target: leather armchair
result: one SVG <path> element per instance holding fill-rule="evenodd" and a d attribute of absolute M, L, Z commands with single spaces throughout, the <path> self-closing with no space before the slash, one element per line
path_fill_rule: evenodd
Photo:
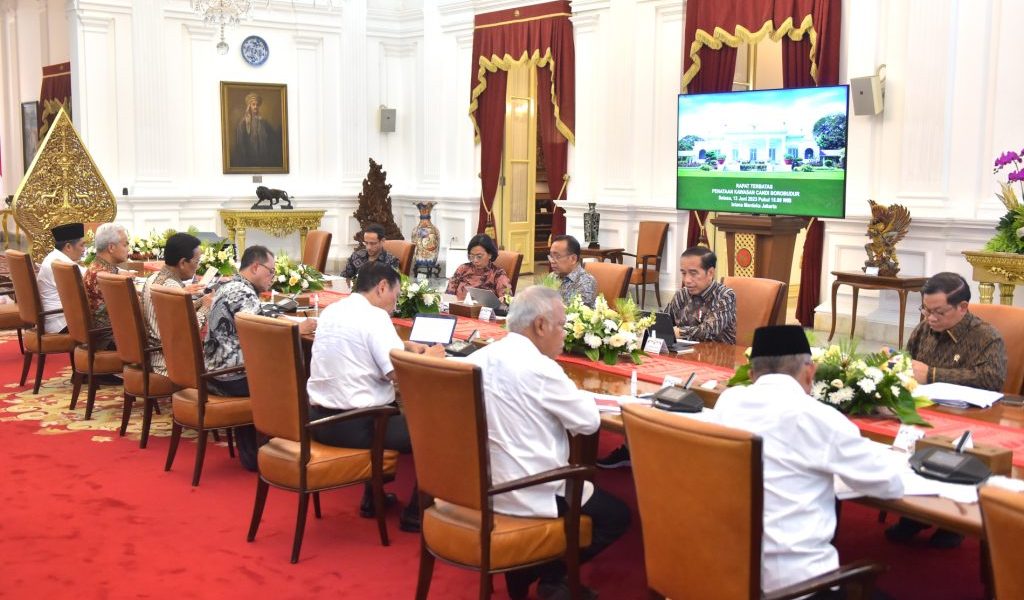
<path fill-rule="evenodd" d="M 609 306 L 613 309 L 617 308 L 618 299 L 628 297 L 628 288 L 633 268 L 619 264 L 602 262 L 590 262 L 584 264 L 584 269 L 596 279 L 597 294 L 603 294 Z"/>
<path fill-rule="evenodd" d="M 736 344 L 742 346 L 748 346 L 752 343 L 754 331 L 760 327 L 784 323 L 787 285 L 777 280 L 764 278 L 725 276 L 722 281 L 723 285 L 732 289 L 736 296 Z"/>
<path fill-rule="evenodd" d="M 873 579 L 881 569 L 880 565 L 856 563 L 768 594 L 761 593 L 761 554 L 763 530 L 763 472 L 761 439 L 754 434 L 685 418 L 649 407 L 629 405 L 623 407 L 623 419 L 630 445 L 633 474 L 642 526 L 646 574 L 652 598 L 699 598 L 709 600 L 782 600 L 796 598 L 838 585 L 848 587 L 848 598 L 869 599 Z"/>
<path fill-rule="evenodd" d="M 968 310 L 995 328 L 1001 335 L 1005 345 L 1007 360 L 1007 371 L 1003 391 L 1007 394 L 1021 394 L 1024 389 L 1024 308 L 995 304 L 970 304 Z"/>
<path fill-rule="evenodd" d="M 85 419 L 91 419 L 98 385 L 96 375 L 122 374 L 123 364 L 115 350 L 97 350 L 100 334 L 112 331 L 109 327 L 94 327 L 92 313 L 86 295 L 81 272 L 77 264 L 60 262 L 54 262 L 52 266 L 54 279 L 67 322 L 68 333 L 76 344 L 72 357 L 72 376 L 71 380 L 73 387 L 70 409 L 74 410 L 83 382 L 88 385 Z"/>
<path fill-rule="evenodd" d="M 63 313 L 62 309 L 43 311 L 35 269 L 28 254 L 14 250 L 7 250 L 8 265 L 14 290 L 18 300 L 17 305 L 23 328 L 23 346 L 24 363 L 19 385 L 25 385 L 32 358 L 36 356 L 36 374 L 32 393 L 37 394 L 40 389 L 46 354 L 68 353 L 73 363 L 71 354 L 77 345 L 68 333 L 46 333 L 44 325 L 45 317 L 51 314 Z"/>
<path fill-rule="evenodd" d="M 985 534 L 990 555 L 995 597 L 1001 599 L 1024 598 L 1024 571 L 1021 567 L 1024 556 L 1024 546 L 1019 542 L 1024 531 L 1024 494 L 1017 493 L 991 486 L 985 486 L 980 489 L 980 502 Z"/>
<path fill-rule="evenodd" d="M 162 351 L 162 346 L 147 346 L 147 331 L 132 276 L 99 273 L 98 283 L 105 300 L 110 318 L 118 355 L 124 364 L 124 400 L 120 430 L 121 437 L 126 434 L 135 398 L 141 398 L 144 403 L 143 420 L 140 439 L 140 448 L 146 448 L 154 409 L 158 409 L 157 403 L 160 398 L 168 398 L 180 388 L 167 377 L 153 372 L 150 360 L 152 353 Z"/>
<path fill-rule="evenodd" d="M 252 414 L 249 397 L 221 396 L 208 391 L 209 380 L 213 377 L 242 371 L 245 367 L 235 367 L 213 371 L 206 370 L 195 310 L 190 294 L 182 289 L 153 285 L 151 293 L 169 378 L 180 389 L 172 394 L 172 434 L 165 466 L 167 472 L 172 467 L 183 428 L 197 430 L 197 450 L 192 485 L 199 485 L 209 431 L 227 429 L 230 456 L 234 455 L 232 447 L 232 428 L 252 424 Z"/>
<path fill-rule="evenodd" d="M 397 257 L 399 261 L 399 268 L 400 272 L 411 277 L 415 247 L 414 243 L 403 240 L 385 240 L 383 243 L 385 251 Z"/>
<path fill-rule="evenodd" d="M 497 259 L 493 263 L 503 269 L 509 277 L 510 281 L 511 293 L 515 294 L 524 256 L 521 253 L 504 250 L 499 250 Z"/>
<path fill-rule="evenodd" d="M 306 239 L 305 246 L 303 250 L 301 262 L 314 268 L 323 273 L 325 272 L 331 241 L 334 235 L 330 232 L 321 230 L 316 230 L 308 232 Z"/>
<path fill-rule="evenodd" d="M 637 298 L 641 308 L 645 307 L 646 287 L 653 284 L 656 297 L 657 306 L 661 308 L 659 282 L 663 255 L 666 242 L 669 222 L 641 221 L 639 225 L 637 240 L 636 253 L 622 252 L 623 256 L 632 256 L 635 260 L 635 267 L 630 278 L 630 283 L 634 285 Z"/>
<path fill-rule="evenodd" d="M 271 437 L 270 441 L 261 447 L 258 454 L 259 476 L 255 504 L 247 540 L 254 542 L 270 486 L 299 493 L 299 506 L 291 559 L 292 564 L 298 561 L 305 525 L 309 496 L 313 495 L 315 516 L 321 517 L 319 492 L 366 482 L 371 482 L 376 517 L 382 546 L 389 545 L 385 521 L 383 481 L 386 475 L 393 477 L 396 469 L 398 452 L 383 449 L 388 418 L 399 413 L 395 407 L 379 407 L 354 410 L 309 422 L 309 405 L 306 390 L 307 373 L 297 324 L 289 321 L 239 313 L 236 319 L 239 337 L 248 370 L 253 421 L 257 429 Z M 320 444 L 311 438 L 311 430 L 329 423 L 372 416 L 376 422 L 372 449 L 351 449 Z"/>
<path fill-rule="evenodd" d="M 484 600 L 490 597 L 490 574 L 540 564 L 562 557 L 567 561 L 569 584 L 574 597 L 580 597 L 579 547 L 589 545 L 592 531 L 590 519 L 580 515 L 583 481 L 593 478 L 594 467 L 575 464 L 496 485 L 491 481 L 487 427 L 480 369 L 475 366 L 396 350 L 391 353 L 412 443 L 422 511 L 422 541 L 416 598 L 422 600 L 427 597 L 436 557 L 460 567 L 480 571 L 479 597 Z M 497 494 L 557 480 L 565 480 L 569 509 L 565 517 L 553 519 L 518 517 L 494 513 L 493 498 Z"/>

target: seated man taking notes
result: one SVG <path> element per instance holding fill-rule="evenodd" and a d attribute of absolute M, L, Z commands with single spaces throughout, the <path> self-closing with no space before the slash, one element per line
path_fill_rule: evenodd
<path fill-rule="evenodd" d="M 444 356 L 443 346 L 429 347 L 400 339 L 390 317 L 395 308 L 400 288 L 400 277 L 397 271 L 384 262 L 371 261 L 363 264 L 357 272 L 355 288 L 350 296 L 329 306 L 321 313 L 313 346 L 307 390 L 310 404 L 310 419 L 315 420 L 357 409 L 390 405 L 395 401 L 394 373 L 389 354 L 393 348 Z M 319 443 L 346 448 L 371 448 L 375 424 L 371 417 L 338 422 L 315 428 L 312 435 Z M 384 448 L 406 453 L 412 452 L 404 415 L 390 417 L 385 435 Z M 405 531 L 419 532 L 419 512 L 416 488 L 400 520 L 400 528 Z M 366 483 L 360 509 L 361 517 L 370 518 L 375 516 L 370 485 Z M 386 501 L 393 503 L 395 498 L 390 494 Z"/>
<path fill-rule="evenodd" d="M 554 359 L 561 353 L 564 337 L 565 309 L 558 291 L 540 286 L 532 286 L 519 294 L 510 308 L 507 322 L 509 333 L 506 337 L 477 351 L 465 360 L 481 367 L 487 417 L 492 480 L 498 484 L 568 465 L 569 445 L 567 433 L 589 435 L 600 428 L 600 417 L 593 396 L 578 389 Z M 630 511 L 622 501 L 586 482 L 583 493 L 582 514 L 591 517 L 593 526 L 592 543 L 580 552 L 581 562 L 591 559 L 623 534 L 630 523 Z M 556 481 L 494 496 L 494 511 L 515 516 L 553 518 L 567 511 L 564 481 Z M 564 564 L 561 560 L 506 573 L 506 580 L 511 597 L 524 597 L 533 581 L 539 579 L 537 593 L 541 599 L 569 597 Z"/>
<path fill-rule="evenodd" d="M 971 294 L 968 282 L 957 273 L 941 272 L 929 278 L 921 289 L 922 299 L 921 313 L 924 320 L 916 326 L 909 339 L 906 348 L 912 359 L 915 379 L 921 383 L 944 382 L 996 391 L 1002 390 L 1007 372 L 1007 354 L 1003 338 L 993 327 L 968 311 Z M 927 524 L 903 517 L 898 523 L 886 530 L 886 537 L 892 542 L 907 542 L 920 531 L 929 528 Z M 959 546 L 963 537 L 949 530 L 937 529 L 928 543 L 933 547 L 950 548 Z"/>
<path fill-rule="evenodd" d="M 838 568 L 838 553 L 831 543 L 836 524 L 834 475 L 838 475 L 851 488 L 864 494 L 880 498 L 897 498 L 903 495 L 900 468 L 883 447 L 862 437 L 857 427 L 839 411 L 816 400 L 809 395 L 815 373 L 808 342 L 801 326 L 764 326 L 755 331 L 750 360 L 753 385 L 731 388 L 722 394 L 714 408 L 716 421 L 722 425 L 752 432 L 763 439 L 764 528 L 762 551 L 762 589 L 767 593 Z M 811 598 L 832 598 L 827 592 Z"/>

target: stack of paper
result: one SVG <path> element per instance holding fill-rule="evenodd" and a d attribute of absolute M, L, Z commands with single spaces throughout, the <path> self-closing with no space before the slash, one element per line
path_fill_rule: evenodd
<path fill-rule="evenodd" d="M 972 406 L 982 408 L 987 408 L 1003 397 L 1003 393 L 947 383 L 933 383 L 918 386 L 913 393 L 918 396 L 925 396 L 937 404 L 959 408 L 967 408 Z"/>

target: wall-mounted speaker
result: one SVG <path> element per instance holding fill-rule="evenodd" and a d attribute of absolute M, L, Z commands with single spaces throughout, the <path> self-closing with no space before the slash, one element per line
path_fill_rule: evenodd
<path fill-rule="evenodd" d="M 884 89 L 882 79 L 877 75 L 851 78 L 850 83 L 850 90 L 855 115 L 876 115 L 882 112 L 883 108 Z"/>
<path fill-rule="evenodd" d="M 383 105 L 380 109 L 380 132 L 385 133 L 391 133 L 396 131 L 396 109 L 384 107 Z"/>

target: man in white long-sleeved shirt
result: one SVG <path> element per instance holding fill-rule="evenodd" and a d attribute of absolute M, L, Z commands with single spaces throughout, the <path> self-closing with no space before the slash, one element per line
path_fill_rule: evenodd
<path fill-rule="evenodd" d="M 84 234 L 84 225 L 80 223 L 70 223 L 51 228 L 55 241 L 55 248 L 42 261 L 37 276 L 38 287 L 43 311 L 47 312 L 63 308 L 55 284 L 52 266 L 53 262 L 62 262 L 77 263 L 82 257 L 85 251 Z M 45 316 L 44 328 L 46 333 L 57 333 L 66 331 L 67 327 L 66 318 L 62 312 Z"/>
<path fill-rule="evenodd" d="M 492 481 L 496 484 L 567 466 L 569 457 L 569 442 L 566 432 L 587 435 L 599 430 L 600 418 L 593 396 L 578 389 L 553 359 L 561 353 L 564 337 L 565 310 L 558 291 L 535 285 L 518 294 L 509 311 L 507 325 L 510 332 L 505 338 L 476 352 L 465 360 L 481 367 L 487 415 Z M 624 533 L 630 522 L 630 511 L 621 501 L 588 483 L 584 487 L 582 513 L 591 517 L 593 525 L 592 544 L 581 550 L 581 561 L 592 558 Z M 566 511 L 565 484 L 562 480 L 494 496 L 495 512 L 513 515 L 553 518 Z M 564 564 L 559 560 L 541 566 L 506 573 L 506 579 L 511 597 L 524 597 L 533 581 L 539 578 L 538 594 L 541 599 L 568 597 Z"/>
<path fill-rule="evenodd" d="M 855 425 L 835 409 L 819 402 L 809 396 L 815 372 L 805 334 L 799 326 L 773 326 L 756 329 L 751 355 L 752 386 L 729 389 L 722 395 L 713 409 L 717 420 L 724 425 L 753 432 L 763 438 L 764 526 L 762 572 L 762 588 L 767 593 L 839 567 L 838 553 L 830 543 L 836 526 L 834 475 L 838 475 L 854 490 L 879 498 L 897 498 L 903 495 L 899 466 L 882 447 L 862 437 Z"/>

